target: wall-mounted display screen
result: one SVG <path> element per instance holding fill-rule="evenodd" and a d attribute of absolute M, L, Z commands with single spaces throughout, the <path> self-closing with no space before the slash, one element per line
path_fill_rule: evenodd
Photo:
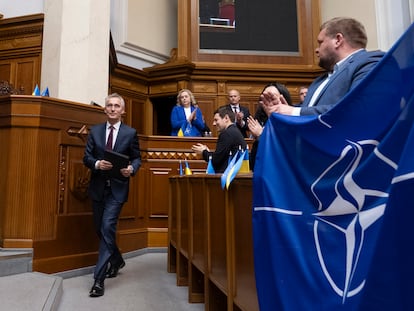
<path fill-rule="evenodd" d="M 250 52 L 261 53 L 270 55 L 275 54 L 294 54 L 299 52 L 298 24 L 297 15 L 297 1 L 287 0 L 199 0 L 199 44 L 200 52 L 233 54 Z"/>

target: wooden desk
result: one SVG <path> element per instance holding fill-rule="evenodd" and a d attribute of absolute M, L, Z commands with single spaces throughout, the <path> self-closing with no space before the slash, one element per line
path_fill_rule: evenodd
<path fill-rule="evenodd" d="M 231 185 L 229 190 L 221 190 L 220 175 L 201 175 L 177 176 L 170 177 L 170 189 L 169 256 L 168 271 L 177 273 L 177 285 L 189 285 L 189 302 L 205 302 L 205 310 L 218 311 L 222 310 L 249 311 L 259 310 L 256 292 L 253 261 L 252 222 L 252 174 L 238 176 Z"/>

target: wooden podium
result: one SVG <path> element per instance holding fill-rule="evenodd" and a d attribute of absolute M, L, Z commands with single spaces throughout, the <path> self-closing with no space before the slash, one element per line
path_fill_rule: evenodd
<path fill-rule="evenodd" d="M 252 174 L 238 175 L 227 190 L 221 189 L 220 175 L 201 175 L 177 176 L 170 177 L 170 202 L 168 264 L 168 272 L 176 272 L 177 286 L 188 286 L 189 302 L 204 302 L 207 310 L 223 310 L 248 311 L 259 310 L 256 291 L 253 260 L 252 223 Z"/>
<path fill-rule="evenodd" d="M 0 248 L 33 248 L 33 271 L 52 273 L 94 265 L 96 261 L 99 241 L 94 229 L 91 205 L 87 192 L 91 172 L 82 164 L 86 137 L 91 126 L 106 121 L 102 108 L 48 97 L 18 95 L 0 96 L 0 140 L 1 144 L 0 179 Z M 118 224 L 117 241 L 122 253 L 129 252 L 149 247 L 166 247 L 168 242 L 168 210 L 169 202 L 167 194 L 169 189 L 169 177 L 178 174 L 180 161 L 187 159 L 194 173 L 205 172 L 207 164 L 204 160 L 198 159 L 191 149 L 192 145 L 201 141 L 213 148 L 217 142 L 215 137 L 183 137 L 139 135 L 142 164 L 136 176 L 131 179 L 129 199 L 123 207 Z"/>

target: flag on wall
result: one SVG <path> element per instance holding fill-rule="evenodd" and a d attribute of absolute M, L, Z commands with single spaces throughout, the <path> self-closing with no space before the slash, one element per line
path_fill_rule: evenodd
<path fill-rule="evenodd" d="M 255 270 L 260 311 L 289 310 L 362 310 L 366 311 L 391 310 L 414 310 L 412 283 L 414 276 L 413 254 L 414 234 L 412 227 L 414 216 L 413 193 L 414 183 L 414 29 L 412 25 L 403 36 L 359 85 L 346 95 L 333 109 L 319 116 L 296 117 L 271 114 L 260 140 L 253 180 L 253 226 Z"/>

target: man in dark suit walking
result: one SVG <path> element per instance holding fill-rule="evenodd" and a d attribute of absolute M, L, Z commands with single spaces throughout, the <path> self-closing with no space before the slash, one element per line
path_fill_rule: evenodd
<path fill-rule="evenodd" d="M 232 89 L 234 90 L 230 90 L 228 94 L 229 102 L 228 107 L 234 112 L 235 116 L 235 121 L 234 121 L 237 127 L 241 132 L 243 136 L 243 137 L 247 138 L 248 137 L 247 133 L 248 129 L 247 120 L 250 115 L 249 109 L 246 107 L 240 105 L 240 101 L 241 97 L 239 91 Z"/>
<path fill-rule="evenodd" d="M 104 278 L 116 277 L 119 270 L 126 265 L 116 244 L 116 229 L 119 215 L 123 205 L 127 201 L 129 189 L 129 177 L 135 175 L 141 164 L 139 144 L 136 130 L 122 123 L 121 118 L 125 111 L 125 104 L 123 98 L 115 93 L 108 96 L 105 100 L 104 112 L 107 116 L 107 121 L 92 127 L 89 133 L 84 155 L 83 162 L 91 171 L 91 178 L 89 188 L 89 195 L 92 201 L 95 229 L 100 239 L 98 260 L 94 272 L 94 283 L 90 291 L 90 297 L 98 297 L 104 295 Z M 129 157 L 129 164 L 122 168 L 117 172 L 113 172 L 114 164 L 105 159 L 105 150 L 113 151 Z"/>
<path fill-rule="evenodd" d="M 351 18 L 338 17 L 330 20 L 322 24 L 319 34 L 317 38 L 319 46 L 315 51 L 319 59 L 319 66 L 326 69 L 327 73 L 316 79 L 309 87 L 307 94 L 303 103 L 300 107 L 294 107 L 290 106 L 285 102 L 280 103 L 277 97 L 273 94 L 265 92 L 262 96 L 264 107 L 268 115 L 273 112 L 289 115 L 318 115 L 326 112 L 338 103 L 341 98 L 347 93 L 358 85 L 361 81 L 382 58 L 385 53 L 380 51 L 368 51 L 365 49 L 367 44 L 367 36 L 364 26 L 359 22 Z"/>

